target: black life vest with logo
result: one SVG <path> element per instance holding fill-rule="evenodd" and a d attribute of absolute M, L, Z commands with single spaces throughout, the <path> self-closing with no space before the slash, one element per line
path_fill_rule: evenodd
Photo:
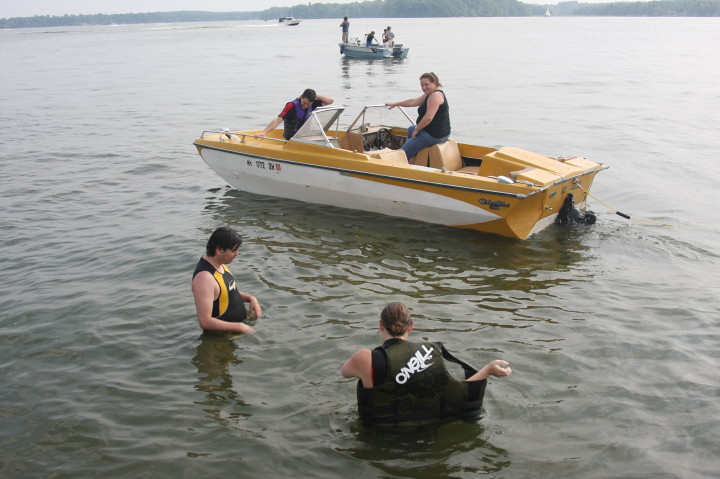
<path fill-rule="evenodd" d="M 428 342 L 416 343 L 400 340 L 377 348 L 383 350 L 387 358 L 387 373 L 384 380 L 372 388 L 365 388 L 359 380 L 357 388 L 358 410 L 361 420 L 368 424 L 379 427 L 400 425 L 421 426 L 439 422 L 445 419 L 456 418 L 466 420 L 475 420 L 481 415 L 482 403 L 487 380 L 467 382 L 452 377 L 446 368 L 445 361 L 456 363 L 463 368 L 466 380 L 478 371 L 452 356 L 440 342 Z"/>

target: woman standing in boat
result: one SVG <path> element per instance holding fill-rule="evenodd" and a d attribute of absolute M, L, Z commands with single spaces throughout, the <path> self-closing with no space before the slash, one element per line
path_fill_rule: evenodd
<path fill-rule="evenodd" d="M 397 106 L 410 107 L 418 107 L 417 125 L 408 127 L 408 139 L 402 148 L 405 152 L 409 162 L 414 164 L 416 155 L 423 149 L 436 144 L 445 142 L 449 137 L 451 129 L 449 115 L 449 106 L 444 92 L 440 89 L 442 86 L 437 75 L 432 72 L 421 74 L 420 85 L 424 95 L 398 102 L 387 102 L 386 104 L 390 109 Z"/>

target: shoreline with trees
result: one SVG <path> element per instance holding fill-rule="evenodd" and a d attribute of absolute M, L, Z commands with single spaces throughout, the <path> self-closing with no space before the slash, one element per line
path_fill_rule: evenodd
<path fill-rule="evenodd" d="M 540 5 L 523 3 L 517 0 L 446 0 L 441 4 L 418 0 L 369 0 L 346 4 L 330 3 L 315 3 L 301 4 L 291 7 L 273 7 L 262 11 L 250 12 L 223 12 L 187 11 L 140 13 L 75 15 L 52 16 L 48 15 L 28 17 L 0 18 L 0 29 L 69 26 L 165 23 L 216 21 L 276 20 L 281 17 L 290 16 L 306 19 L 324 19 L 341 18 L 346 15 L 353 18 L 421 18 L 444 17 L 511 17 L 544 16 L 548 10 L 554 16 L 636 16 L 659 17 L 720 17 L 720 0 L 664 0 L 591 4 L 574 1 L 561 2 L 556 5 Z"/>

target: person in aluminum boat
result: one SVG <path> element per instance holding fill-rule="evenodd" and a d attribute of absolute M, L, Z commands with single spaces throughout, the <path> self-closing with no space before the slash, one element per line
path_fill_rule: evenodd
<path fill-rule="evenodd" d="M 394 41 L 395 35 L 391 30 L 391 26 L 388 26 L 386 30 L 387 44 L 388 47 L 393 47 L 394 45 Z"/>
<path fill-rule="evenodd" d="M 348 43 L 349 33 L 349 23 L 348 18 L 346 15 L 340 25 L 342 29 L 342 42 L 344 43 Z"/>
<path fill-rule="evenodd" d="M 478 370 L 453 357 L 440 342 L 410 342 L 407 337 L 414 327 L 408 307 L 400 302 L 392 302 L 384 308 L 380 316 L 379 327 L 385 342 L 374 350 L 362 349 L 353 354 L 342 366 L 342 376 L 348 378 L 358 378 L 357 389 L 358 412 L 361 420 L 368 425 L 381 427 L 406 426 L 421 427 L 452 418 L 475 421 L 481 414 L 482 403 L 488 377 L 493 376 L 500 378 L 510 375 L 512 371 L 507 360 L 494 360 Z M 453 378 L 445 366 L 447 362 L 459 364 L 465 372 L 465 380 Z"/>

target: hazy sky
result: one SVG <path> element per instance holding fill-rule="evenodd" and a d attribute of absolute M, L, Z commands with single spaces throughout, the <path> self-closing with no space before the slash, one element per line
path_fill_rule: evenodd
<path fill-rule="evenodd" d="M 188 10 L 203 11 L 260 11 L 275 6 L 289 6 L 306 3 L 298 0 L 215 0 L 211 1 L 203 0 L 0 0 L 0 18 L 23 17 L 39 15 L 90 14 L 133 13 Z M 525 3 L 546 4 L 556 4 L 559 0 L 525 0 Z M 349 3 L 362 0 L 316 0 L 316 3 Z M 581 0 L 582 3 L 603 2 L 613 0 Z"/>
<path fill-rule="evenodd" d="M 0 0 L 0 18 L 21 17 L 41 15 L 88 14 L 133 13 L 188 10 L 201 11 L 260 11 L 275 6 L 290 6 L 305 3 L 301 0 L 149 0 Z M 316 3 L 349 3 L 356 0 L 332 0 L 328 2 L 317 0 Z"/>

